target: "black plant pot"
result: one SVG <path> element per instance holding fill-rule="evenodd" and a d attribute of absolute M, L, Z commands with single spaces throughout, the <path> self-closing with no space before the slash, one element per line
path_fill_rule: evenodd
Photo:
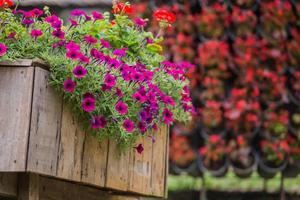
<path fill-rule="evenodd" d="M 287 166 L 284 170 L 283 173 L 284 177 L 289 178 L 293 178 L 297 177 L 300 173 L 300 163 L 298 162 L 299 163 L 295 163 L 291 164 L 289 162 Z"/>
<path fill-rule="evenodd" d="M 258 169 L 257 171 L 258 173 L 262 178 L 269 179 L 273 178 L 278 172 L 282 172 L 287 166 L 288 162 L 288 159 L 286 155 L 285 158 L 283 162 L 278 166 L 277 167 L 269 166 L 265 163 L 261 157 L 259 157 L 258 165 Z"/>
<path fill-rule="evenodd" d="M 224 177 L 228 171 L 229 167 L 229 161 L 227 157 L 224 158 L 224 160 L 220 166 L 216 169 L 210 169 L 210 168 L 205 166 L 203 162 L 203 158 L 201 156 L 198 160 L 198 166 L 201 172 L 202 171 L 203 173 L 207 172 L 213 176 L 216 177 Z"/>
<path fill-rule="evenodd" d="M 249 166 L 245 168 L 241 168 L 237 166 L 232 162 L 231 161 L 231 165 L 236 176 L 240 178 L 248 178 L 252 175 L 253 171 L 255 171 L 257 168 L 258 158 L 257 154 L 252 151 L 250 155 L 251 156 L 253 157 L 253 163 Z"/>
<path fill-rule="evenodd" d="M 169 165 L 169 170 L 170 174 L 177 175 L 185 174 L 189 174 L 191 176 L 195 176 L 195 177 L 203 175 L 199 169 L 197 164 L 197 160 L 194 160 L 194 161 L 190 163 L 186 166 L 182 167 L 183 166 L 179 166 L 172 162 Z"/>

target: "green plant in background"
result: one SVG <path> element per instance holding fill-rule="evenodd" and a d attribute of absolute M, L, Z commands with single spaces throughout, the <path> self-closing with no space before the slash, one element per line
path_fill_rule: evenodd
<path fill-rule="evenodd" d="M 122 147 L 133 146 L 138 136 L 147 135 L 148 130 L 155 130 L 163 123 L 170 125 L 174 120 L 183 121 L 189 120 L 192 109 L 189 94 L 188 83 L 184 75 L 186 68 L 193 67 L 189 62 L 173 63 L 165 60 L 160 42 L 164 39 L 144 30 L 147 21 L 140 18 L 132 20 L 127 16 L 133 11 L 130 4 L 119 3 L 113 6 L 112 15 L 108 13 L 101 13 L 94 11 L 89 15 L 82 10 L 77 9 L 73 10 L 66 26 L 60 18 L 50 13 L 46 6 L 43 11 L 36 8 L 30 11 L 16 10 L 11 10 L 8 4 L 2 5 L 0 9 L 0 61 L 12 61 L 25 58 L 33 59 L 37 58 L 42 60 L 49 65 L 51 73 L 50 83 L 64 96 L 65 100 L 71 104 L 75 114 L 81 119 L 87 130 L 100 139 L 109 137 L 114 140 Z M 170 26 L 176 19 L 172 13 L 165 10 L 159 10 L 154 13 L 154 18 L 161 24 L 162 28 Z M 143 147 L 139 145 L 138 152 L 142 153 Z"/>

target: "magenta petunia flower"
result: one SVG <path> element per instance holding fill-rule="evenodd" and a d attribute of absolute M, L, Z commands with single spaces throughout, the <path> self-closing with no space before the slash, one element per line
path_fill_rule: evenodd
<path fill-rule="evenodd" d="M 147 100 L 145 96 L 144 96 L 139 92 L 135 92 L 137 93 L 134 93 L 132 97 L 138 101 L 138 102 L 143 103 L 147 101 L 145 100 Z"/>
<path fill-rule="evenodd" d="M 37 8 L 32 9 L 34 10 L 28 11 L 34 15 L 34 17 L 39 17 L 45 13 L 41 10 Z"/>
<path fill-rule="evenodd" d="M 69 18 L 68 21 L 70 22 L 71 26 L 74 26 L 75 27 L 79 25 L 77 21 L 72 19 L 73 18 Z"/>
<path fill-rule="evenodd" d="M 70 92 L 70 93 L 74 92 L 76 85 L 76 84 L 72 79 L 68 79 L 64 81 L 63 86 L 64 84 L 64 89 L 66 92 Z"/>
<path fill-rule="evenodd" d="M 127 114 L 128 110 L 128 108 L 127 104 L 126 104 L 121 101 L 119 101 L 115 106 L 116 111 L 120 114 L 123 115 Z"/>
<path fill-rule="evenodd" d="M 82 55 L 79 57 L 80 62 L 88 64 L 90 63 L 90 61 L 89 57 Z"/>
<path fill-rule="evenodd" d="M 35 38 L 39 37 L 44 33 L 42 31 L 37 29 L 33 29 L 30 34 L 31 34 L 31 37 Z"/>
<path fill-rule="evenodd" d="M 91 120 L 91 127 L 94 129 L 105 128 L 107 124 L 107 122 L 104 116 L 99 117 L 95 116 L 93 116 Z"/>
<path fill-rule="evenodd" d="M 131 132 L 134 130 L 134 124 L 131 120 L 127 119 L 125 120 L 124 120 L 123 124 L 123 128 L 128 132 L 130 133 Z"/>
<path fill-rule="evenodd" d="M 7 51 L 7 48 L 5 44 L 1 43 L 0 44 L 0 57 L 5 55 Z"/>
<path fill-rule="evenodd" d="M 94 98 L 88 97 L 86 98 L 84 98 L 82 103 L 82 107 L 85 112 L 91 112 L 95 110 L 95 102 L 96 102 Z"/>
<path fill-rule="evenodd" d="M 66 52 L 66 57 L 72 59 L 72 60 L 76 60 L 79 59 L 80 55 L 81 56 L 80 52 L 72 50 Z"/>
<path fill-rule="evenodd" d="M 53 22 L 60 20 L 58 19 L 60 18 L 55 15 L 50 15 L 52 16 L 48 16 L 43 20 L 46 22 L 50 24 L 55 23 Z"/>
<path fill-rule="evenodd" d="M 141 18 L 138 18 L 134 19 L 134 22 L 137 26 L 142 27 L 146 26 L 147 24 L 146 20 L 145 20 Z"/>
<path fill-rule="evenodd" d="M 146 132 L 147 131 L 147 127 L 145 122 L 139 122 L 138 124 L 138 128 L 142 134 Z"/>
<path fill-rule="evenodd" d="M 149 114 L 146 110 L 142 110 L 139 114 L 139 117 L 140 121 L 144 122 L 145 121 L 146 121 L 149 116 Z"/>
<path fill-rule="evenodd" d="M 88 92 L 84 94 L 83 97 L 86 98 L 94 98 L 94 95 L 92 93 Z"/>
<path fill-rule="evenodd" d="M 26 25 L 27 26 L 28 26 L 34 23 L 34 20 L 33 19 L 29 19 L 25 18 L 22 20 L 22 24 Z"/>
<path fill-rule="evenodd" d="M 79 51 L 80 49 L 80 45 L 79 45 L 72 41 L 71 41 L 67 43 L 65 47 L 67 50 Z"/>
<path fill-rule="evenodd" d="M 124 95 L 120 89 L 118 88 L 116 88 L 116 93 L 115 94 L 120 98 L 122 98 Z"/>
<path fill-rule="evenodd" d="M 175 106 L 175 102 L 172 97 L 168 96 L 164 95 L 166 96 L 163 96 L 161 100 L 163 100 L 161 101 L 167 105 Z"/>
<path fill-rule="evenodd" d="M 104 19 L 103 15 L 100 13 L 96 11 L 94 11 L 93 10 L 92 15 L 95 21 L 98 20 Z"/>
<path fill-rule="evenodd" d="M 168 109 L 166 108 L 164 109 L 162 115 L 163 113 L 163 120 L 165 124 L 171 124 L 173 121 L 173 113 Z"/>
<path fill-rule="evenodd" d="M 109 67 L 112 68 L 117 69 L 121 66 L 121 62 L 116 59 L 110 59 L 108 63 Z"/>
<path fill-rule="evenodd" d="M 97 43 L 97 39 L 89 35 L 87 35 L 83 37 L 85 38 L 84 39 L 86 43 L 90 45 L 95 44 Z"/>
<path fill-rule="evenodd" d="M 53 36 L 59 38 L 60 39 L 64 39 L 65 35 L 65 33 L 59 29 L 55 30 L 52 32 L 52 34 Z"/>
<path fill-rule="evenodd" d="M 75 9 L 71 11 L 70 14 L 72 16 L 76 16 L 77 17 L 86 15 L 85 11 L 79 9 Z"/>
<path fill-rule="evenodd" d="M 101 46 L 104 48 L 111 48 L 111 44 L 110 46 L 109 42 L 105 41 L 104 39 L 100 39 Z"/>
<path fill-rule="evenodd" d="M 87 69 L 82 66 L 77 66 L 73 68 L 73 74 L 76 78 L 80 78 L 78 79 L 85 77 L 87 73 Z"/>
<path fill-rule="evenodd" d="M 143 144 L 139 144 L 138 146 L 134 147 L 139 154 L 143 154 L 142 153 L 144 150 Z"/>
<path fill-rule="evenodd" d="M 104 78 L 104 84 L 109 87 L 114 87 L 116 84 L 116 77 L 108 73 L 107 73 Z"/>
<path fill-rule="evenodd" d="M 16 35 L 16 32 L 10 32 L 7 37 L 9 39 L 14 39 Z"/>
<path fill-rule="evenodd" d="M 122 57 L 126 56 L 126 49 L 124 48 L 122 49 L 117 49 L 113 51 L 113 55 L 120 56 L 118 57 Z"/>
<path fill-rule="evenodd" d="M 54 49 L 60 47 L 64 46 L 65 44 L 65 42 L 64 41 L 60 41 L 58 42 L 57 42 L 53 44 L 52 45 L 52 46 Z"/>

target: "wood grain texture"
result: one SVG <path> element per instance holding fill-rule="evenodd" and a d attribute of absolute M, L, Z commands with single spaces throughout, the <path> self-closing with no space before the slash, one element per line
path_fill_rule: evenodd
<path fill-rule="evenodd" d="M 49 178 L 41 176 L 40 179 L 40 200 L 140 200 L 140 197 L 123 196 L 110 194 L 110 193 L 106 191 L 102 191 L 98 189 L 91 187 L 84 186 L 59 180 Z"/>
<path fill-rule="evenodd" d="M 82 174 L 81 181 L 84 183 L 104 187 L 105 183 L 107 160 L 108 140 L 105 140 L 100 143 L 97 139 L 88 133 L 87 133 L 85 137 L 84 145 L 84 149 L 82 157 Z"/>
<path fill-rule="evenodd" d="M 152 176 L 151 181 L 152 195 L 157 196 L 164 197 L 166 188 L 165 186 L 167 173 L 166 175 L 166 163 L 168 158 L 167 153 L 167 149 L 168 141 L 167 143 L 168 134 L 168 130 L 166 126 L 162 126 L 161 128 L 160 126 L 158 131 L 153 134 L 156 139 L 155 143 L 153 144 L 152 161 Z"/>
<path fill-rule="evenodd" d="M 34 87 L 32 107 L 32 112 L 29 141 L 28 160 L 27 170 L 31 172 L 55 176 L 56 175 L 59 144 L 61 128 L 62 102 L 62 98 L 58 96 L 57 92 L 53 88 L 48 85 L 49 77 L 50 73 L 43 69 L 39 68 L 35 68 L 35 74 Z"/>
<path fill-rule="evenodd" d="M 0 196 L 11 197 L 17 197 L 17 190 L 18 178 L 17 173 L 12 173 L 12 172 L 10 173 L 0 173 Z"/>
<path fill-rule="evenodd" d="M 57 176 L 66 179 L 76 181 L 81 181 L 82 160 L 83 152 L 83 148 L 85 136 L 85 133 L 80 125 L 71 112 L 68 106 L 64 105 L 63 106 L 62 121 L 61 132 L 61 136 L 59 150 L 58 163 Z"/>
<path fill-rule="evenodd" d="M 18 182 L 18 200 L 40 200 L 40 176 L 37 174 L 25 173 L 27 174 L 24 173 L 20 174 L 19 173 Z"/>
<path fill-rule="evenodd" d="M 31 109 L 32 89 L 34 73 L 34 67 L 28 67 L 24 68 L 20 67 L 11 68 L 9 67 L 0 67 L 0 138 L 0 171 L 25 171 L 26 162 L 27 146 L 29 130 L 29 126 Z"/>
<path fill-rule="evenodd" d="M 140 137 L 136 143 L 137 145 L 139 144 L 143 144 L 144 148 L 144 150 L 142 154 L 137 153 L 135 150 L 132 150 L 131 153 L 129 167 L 130 165 L 129 172 L 129 186 L 128 190 L 134 192 L 138 191 L 141 194 L 147 195 L 151 195 L 152 193 L 151 187 L 152 157 L 152 149 L 153 147 L 151 138 L 147 137 Z"/>
<path fill-rule="evenodd" d="M 105 186 L 109 188 L 125 191 L 128 189 L 129 180 L 129 171 L 130 165 L 129 167 L 130 157 L 130 151 L 125 152 L 121 153 L 120 152 L 115 142 L 111 141 L 110 140 L 109 145 L 107 165 L 106 182 Z"/>

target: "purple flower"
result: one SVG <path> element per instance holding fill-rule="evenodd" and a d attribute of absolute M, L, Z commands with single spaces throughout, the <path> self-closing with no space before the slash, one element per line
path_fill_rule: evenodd
<path fill-rule="evenodd" d="M 66 52 L 66 57 L 72 59 L 72 60 L 76 60 L 81 56 L 80 52 L 72 50 L 70 50 Z"/>
<path fill-rule="evenodd" d="M 88 92 L 84 94 L 83 97 L 86 98 L 94 98 L 94 95 L 92 93 Z"/>
<path fill-rule="evenodd" d="M 107 73 L 104 78 L 104 84 L 109 87 L 114 87 L 116 84 L 116 77 L 108 73 Z"/>
<path fill-rule="evenodd" d="M 28 19 L 26 18 L 22 20 L 22 24 L 26 25 L 27 26 L 28 26 L 34 23 L 33 19 Z"/>
<path fill-rule="evenodd" d="M 87 69 L 82 66 L 78 66 L 74 67 L 73 71 L 73 75 L 77 78 L 79 79 L 85 77 L 87 73 Z"/>
<path fill-rule="evenodd" d="M 82 16 L 86 15 L 85 11 L 79 9 L 75 9 L 71 11 L 70 15 L 73 16 L 77 16 L 75 17 Z"/>
<path fill-rule="evenodd" d="M 89 57 L 82 55 L 79 57 L 80 62 L 88 64 L 90 63 L 90 61 Z"/>
<path fill-rule="evenodd" d="M 101 88 L 102 92 L 103 90 L 104 92 L 112 89 L 112 87 L 105 85 L 107 84 L 102 84 Z"/>
<path fill-rule="evenodd" d="M 108 63 L 109 67 L 111 68 L 118 69 L 120 67 L 121 63 L 121 62 L 116 59 L 110 59 Z"/>
<path fill-rule="evenodd" d="M 111 44 L 110 46 L 109 42 L 105 41 L 104 39 L 100 39 L 100 42 L 103 48 L 109 48 L 107 49 L 111 48 Z"/>
<path fill-rule="evenodd" d="M 1 43 L 0 44 L 0 57 L 4 56 L 6 54 L 7 50 L 7 48 L 5 44 Z"/>
<path fill-rule="evenodd" d="M 165 124 L 169 124 L 173 122 L 173 113 L 168 109 L 166 108 L 164 109 L 162 115 L 163 113 L 163 120 Z"/>
<path fill-rule="evenodd" d="M 141 133 L 145 133 L 147 131 L 147 127 L 145 122 L 139 122 L 138 125 L 138 129 L 139 129 Z"/>
<path fill-rule="evenodd" d="M 125 119 L 123 123 L 123 127 L 127 132 L 131 133 L 134 129 L 134 124 L 131 120 L 127 119 L 126 120 Z"/>
<path fill-rule="evenodd" d="M 147 100 L 145 96 L 144 96 L 139 92 L 135 92 L 137 93 L 134 93 L 132 97 L 138 101 L 138 102 L 143 103 L 147 101 L 145 100 Z"/>
<path fill-rule="evenodd" d="M 162 101 L 164 103 L 167 105 L 175 106 L 175 102 L 172 97 L 168 96 L 164 95 L 166 96 L 163 96 Z"/>
<path fill-rule="evenodd" d="M 120 89 L 118 88 L 116 88 L 116 93 L 115 94 L 120 98 L 122 98 L 124 95 Z"/>
<path fill-rule="evenodd" d="M 84 98 L 82 103 L 82 107 L 85 112 L 91 112 L 95 110 L 95 99 L 90 97 L 86 97 L 88 98 Z"/>
<path fill-rule="evenodd" d="M 93 116 L 91 120 L 91 127 L 94 129 L 105 128 L 107 124 L 107 122 L 105 118 L 104 117 L 104 116 L 99 117 L 95 116 Z"/>
<path fill-rule="evenodd" d="M 94 11 L 93 10 L 92 15 L 95 21 L 97 20 L 101 20 L 104 19 L 103 15 L 100 13 L 96 11 Z"/>
<path fill-rule="evenodd" d="M 7 37 L 9 39 L 14 39 L 16 35 L 16 32 L 10 32 Z"/>
<path fill-rule="evenodd" d="M 124 48 L 122 49 L 117 49 L 113 51 L 113 55 L 119 56 L 122 57 L 126 56 L 126 50 L 128 49 Z"/>
<path fill-rule="evenodd" d="M 42 31 L 37 29 L 33 29 L 30 34 L 31 34 L 31 37 L 35 38 L 39 37 L 44 33 Z"/>
<path fill-rule="evenodd" d="M 143 154 L 142 153 L 144 150 L 143 144 L 139 144 L 138 146 L 134 147 L 139 154 Z"/>
<path fill-rule="evenodd" d="M 92 18 L 90 16 L 86 15 L 85 16 L 85 21 L 91 21 Z"/>
<path fill-rule="evenodd" d="M 55 15 L 50 15 L 52 16 L 47 16 L 44 21 L 50 24 L 54 23 L 54 22 L 59 20 L 59 18 Z"/>
<path fill-rule="evenodd" d="M 55 30 L 52 32 L 52 34 L 53 36 L 59 38 L 60 39 L 64 39 L 65 33 L 59 29 Z"/>
<path fill-rule="evenodd" d="M 59 19 L 51 23 L 51 27 L 55 29 L 60 29 L 62 25 L 62 21 Z"/>
<path fill-rule="evenodd" d="M 74 92 L 76 85 L 76 83 L 71 79 L 67 79 L 66 81 L 65 79 L 63 86 L 64 84 L 64 89 L 66 92 L 70 92 L 70 93 Z"/>
<path fill-rule="evenodd" d="M 71 50 L 75 51 L 79 51 L 80 50 L 80 46 L 74 42 L 73 41 L 69 41 L 71 42 L 67 43 L 65 47 L 66 49 L 71 51 Z"/>
<path fill-rule="evenodd" d="M 147 45 L 148 44 L 152 44 L 154 42 L 153 39 L 149 38 L 146 38 Z"/>
<path fill-rule="evenodd" d="M 123 115 L 127 114 L 128 110 L 128 108 L 127 104 L 126 104 L 121 101 L 119 101 L 115 106 L 116 111 L 120 114 Z"/>
<path fill-rule="evenodd" d="M 84 39 L 87 44 L 91 45 L 97 43 L 97 39 L 89 35 L 85 35 L 87 36 L 84 36 Z"/>
<path fill-rule="evenodd" d="M 53 44 L 52 45 L 52 46 L 54 49 L 60 47 L 64 46 L 65 44 L 65 42 L 64 41 L 60 41 L 58 42 L 57 42 Z"/>
<path fill-rule="evenodd" d="M 45 13 L 41 10 L 37 8 L 34 8 L 34 9 L 30 11 L 35 17 L 39 17 Z"/>
<path fill-rule="evenodd" d="M 146 20 L 145 20 L 141 18 L 138 18 L 134 19 L 134 22 L 137 26 L 142 27 L 146 26 L 147 23 Z"/>
<path fill-rule="evenodd" d="M 139 114 L 140 121 L 142 121 L 143 122 L 147 120 L 148 117 L 149 119 L 149 114 L 146 110 L 142 110 Z"/>
<path fill-rule="evenodd" d="M 78 22 L 77 21 L 72 19 L 73 18 L 69 18 L 68 21 L 70 22 L 71 26 L 75 26 L 74 27 L 78 26 Z"/>

